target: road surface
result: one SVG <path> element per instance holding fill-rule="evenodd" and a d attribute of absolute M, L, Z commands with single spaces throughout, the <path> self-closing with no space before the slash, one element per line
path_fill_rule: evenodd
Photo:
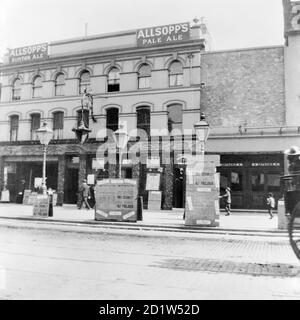
<path fill-rule="evenodd" d="M 294 255 L 286 238 L 228 236 L 224 235 L 197 235 L 187 236 L 180 234 L 138 230 L 134 232 L 125 230 L 119 232 L 98 228 L 75 226 L 46 226 L 42 224 L 10 222 L 10 226 L 0 222 L 0 299 L 95 299 L 99 300 L 108 299 L 124 300 L 139 299 L 173 299 L 177 300 L 186 299 L 300 299 L 300 264 Z"/>

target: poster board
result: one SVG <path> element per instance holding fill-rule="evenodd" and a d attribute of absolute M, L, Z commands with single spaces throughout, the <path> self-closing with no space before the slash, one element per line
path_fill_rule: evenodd
<path fill-rule="evenodd" d="M 24 190 L 23 199 L 23 203 L 24 205 L 28 205 L 29 199 L 30 193 L 31 195 L 31 191 L 30 189 L 26 189 Z"/>
<path fill-rule="evenodd" d="M 157 191 L 160 189 L 160 174 L 158 173 L 147 173 L 146 186 L 146 190 L 148 191 L 152 190 Z"/>
<path fill-rule="evenodd" d="M 161 204 L 162 192 L 160 191 L 149 191 L 148 198 L 148 210 L 161 210 Z"/>
<path fill-rule="evenodd" d="M 35 177 L 34 182 L 34 188 L 37 188 L 42 187 L 43 178 L 39 177 Z"/>
<path fill-rule="evenodd" d="M 90 185 L 94 185 L 95 183 L 95 175 L 93 174 L 88 174 L 87 177 L 87 184 Z"/>
<path fill-rule="evenodd" d="M 26 203 L 30 205 L 34 204 L 34 202 L 38 194 L 37 192 L 31 192 L 29 195 L 28 199 L 28 203 Z"/>
<path fill-rule="evenodd" d="M 49 197 L 47 196 L 41 195 L 37 195 L 34 201 L 33 206 L 33 215 L 35 216 L 48 217 L 49 213 Z"/>
<path fill-rule="evenodd" d="M 120 221 L 126 221 L 137 222 L 137 184 L 136 180 L 128 179 L 105 179 L 103 180 L 98 180 L 95 189 L 95 220 Z"/>
<path fill-rule="evenodd" d="M 186 203 L 185 210 L 185 225 L 190 226 L 215 227 L 219 226 L 219 214 L 220 216 L 219 202 L 220 174 L 216 172 L 216 168 L 220 163 L 219 156 L 213 155 L 205 155 L 204 159 L 200 159 L 194 156 L 194 161 L 189 161 L 187 165 Z"/>

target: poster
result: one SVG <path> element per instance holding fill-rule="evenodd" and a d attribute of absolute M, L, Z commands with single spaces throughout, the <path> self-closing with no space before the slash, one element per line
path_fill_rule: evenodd
<path fill-rule="evenodd" d="M 147 176 L 146 185 L 146 189 L 147 191 L 152 190 L 156 190 L 156 191 L 160 189 L 160 174 L 158 173 L 148 173 Z"/>
<path fill-rule="evenodd" d="M 137 184 L 135 180 L 123 179 L 108 179 L 97 182 L 95 189 L 95 198 L 96 202 L 95 209 L 95 220 L 102 220 L 125 221 L 137 221 Z"/>

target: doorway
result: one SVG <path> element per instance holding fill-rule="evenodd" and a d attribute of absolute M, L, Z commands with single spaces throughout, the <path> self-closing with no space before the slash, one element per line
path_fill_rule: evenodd
<path fill-rule="evenodd" d="M 185 167 L 181 166 L 175 166 L 173 172 L 173 208 L 184 208 L 185 206 Z"/>
<path fill-rule="evenodd" d="M 64 191 L 65 189 L 64 196 L 64 203 L 69 204 L 76 204 L 77 202 L 78 183 L 79 175 L 79 169 L 77 168 L 67 168 L 66 171 L 65 186 Z"/>

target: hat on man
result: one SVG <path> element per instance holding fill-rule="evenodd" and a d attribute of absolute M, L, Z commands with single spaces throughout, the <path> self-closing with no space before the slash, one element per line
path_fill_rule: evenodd
<path fill-rule="evenodd" d="M 85 179 L 84 178 L 82 182 L 85 183 L 88 181 Z"/>

